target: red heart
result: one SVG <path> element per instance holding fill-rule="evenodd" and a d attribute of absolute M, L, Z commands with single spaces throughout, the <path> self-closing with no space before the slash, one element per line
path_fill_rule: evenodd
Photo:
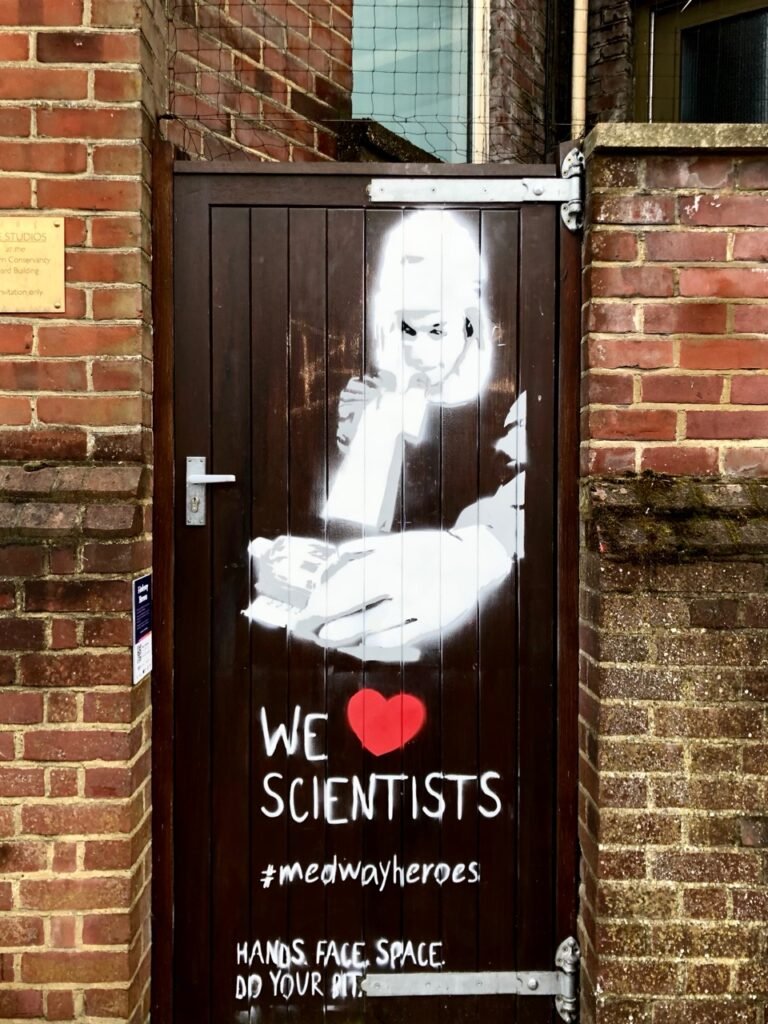
<path fill-rule="evenodd" d="M 352 696 L 347 705 L 347 718 L 351 728 L 365 749 L 378 756 L 402 747 L 420 731 L 426 719 L 426 708 L 421 700 L 411 694 L 398 694 L 388 699 L 374 689 L 363 689 Z"/>

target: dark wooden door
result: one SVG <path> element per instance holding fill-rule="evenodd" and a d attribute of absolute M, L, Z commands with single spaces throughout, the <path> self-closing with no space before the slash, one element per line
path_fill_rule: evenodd
<path fill-rule="evenodd" d="M 571 727 L 558 722 L 563 559 L 558 533 L 559 463 L 571 464 L 563 445 L 561 377 L 559 210 L 553 203 L 423 210 L 367 202 L 368 175 L 343 167 L 322 172 L 178 173 L 175 188 L 175 612 L 173 834 L 173 1005 L 177 1024 L 296 1020 L 466 1021 L 554 1021 L 551 998 L 369 999 L 359 992 L 364 972 L 552 970 L 554 951 L 572 924 L 575 894 L 572 771 Z M 189 456 L 205 456 L 209 473 L 234 474 L 237 482 L 207 487 L 207 525 L 186 526 L 185 473 Z"/>

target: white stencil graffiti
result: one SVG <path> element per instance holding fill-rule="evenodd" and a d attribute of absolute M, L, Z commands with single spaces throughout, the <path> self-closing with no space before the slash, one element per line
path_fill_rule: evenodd
<path fill-rule="evenodd" d="M 391 528 L 401 471 L 403 440 L 417 445 L 422 438 L 429 403 L 454 407 L 476 399 L 489 378 L 492 354 L 487 332 L 487 318 L 481 312 L 482 269 L 477 242 L 452 214 L 423 211 L 405 218 L 385 239 L 379 276 L 372 299 L 373 353 L 377 377 L 351 381 L 341 397 L 339 409 L 339 442 L 347 457 L 332 485 L 324 514 L 327 519 L 342 519 L 387 532 Z"/>
<path fill-rule="evenodd" d="M 476 607 L 479 599 L 497 587 L 509 574 L 514 561 L 523 557 L 526 442 L 526 398 L 523 392 L 509 409 L 497 447 L 510 460 L 511 480 L 462 511 L 452 528 L 391 531 L 402 473 L 404 446 L 424 442 L 429 406 L 455 407 L 476 401 L 491 377 L 493 329 L 482 301 L 484 270 L 477 241 L 456 215 L 446 211 L 419 211 L 407 214 L 385 239 L 378 276 L 372 295 L 372 352 L 375 374 L 348 382 L 339 400 L 338 443 L 345 458 L 330 486 L 322 517 L 359 525 L 360 538 L 336 546 L 306 537 L 255 538 L 248 548 L 255 574 L 256 597 L 245 612 L 254 623 L 287 629 L 296 637 L 370 661 L 416 661 L 426 645 L 460 624 Z"/>

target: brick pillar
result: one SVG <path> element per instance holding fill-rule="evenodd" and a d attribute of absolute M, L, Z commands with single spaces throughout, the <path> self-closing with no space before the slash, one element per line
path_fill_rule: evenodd
<path fill-rule="evenodd" d="M 583 866 L 580 938 L 584 955 L 584 1024 L 762 1024 L 768 1003 L 765 946 L 768 900 L 766 881 L 768 736 L 765 710 L 768 688 L 768 277 L 764 264 L 768 221 L 768 167 L 758 126 L 605 126 L 588 138 L 589 223 L 586 240 L 584 369 L 580 819 Z"/>
<path fill-rule="evenodd" d="M 66 221 L 66 306 L 64 314 L 0 316 L 0 679 L 0 1018 L 7 1020 L 145 1020 L 149 1012 L 150 730 L 148 682 L 131 687 L 130 579 L 151 565 L 149 492 L 151 468 L 150 407 L 152 346 L 149 307 L 148 144 L 157 82 L 156 63 L 165 28 L 159 0 L 5 0 L 0 6 L 0 168 L 0 204 L 9 212 L 59 213 Z"/>

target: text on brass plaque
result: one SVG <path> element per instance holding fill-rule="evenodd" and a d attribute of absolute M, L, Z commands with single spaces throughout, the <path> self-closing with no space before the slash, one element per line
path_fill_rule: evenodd
<path fill-rule="evenodd" d="M 64 218 L 60 216 L 32 217 L 20 217 L 0 216 L 0 313 L 64 312 L 65 303 L 64 242 Z"/>

